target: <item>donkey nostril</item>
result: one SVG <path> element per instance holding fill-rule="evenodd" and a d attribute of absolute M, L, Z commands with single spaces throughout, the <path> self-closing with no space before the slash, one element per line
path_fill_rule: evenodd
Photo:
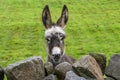
<path fill-rule="evenodd" d="M 60 54 L 57 54 L 58 57 L 60 57 Z"/>
<path fill-rule="evenodd" d="M 51 55 L 54 57 L 55 57 L 55 55 Z"/>
<path fill-rule="evenodd" d="M 53 54 L 52 56 L 55 58 L 59 58 L 60 56 L 60 54 Z"/>

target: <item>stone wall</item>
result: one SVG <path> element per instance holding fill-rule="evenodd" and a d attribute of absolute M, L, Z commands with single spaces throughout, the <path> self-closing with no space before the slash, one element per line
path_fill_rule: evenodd
<path fill-rule="evenodd" d="M 91 54 L 80 57 L 82 58 L 78 60 L 73 64 L 69 64 L 71 63 L 65 62 L 61 63 L 54 67 L 52 63 L 50 62 L 48 62 L 44 64 L 42 58 L 39 56 L 35 56 L 27 59 L 23 61 L 18 62 L 13 64 L 8 65 L 4 70 L 0 67 L 0 80 L 3 80 L 4 76 L 3 77 L 4 72 L 7 77 L 7 80 L 120 80 L 120 54 L 114 54 L 111 58 L 109 62 L 107 68 L 106 65 L 106 56 L 102 54 L 95 54 L 91 53 Z M 106 75 L 106 79 L 102 76 Z"/>

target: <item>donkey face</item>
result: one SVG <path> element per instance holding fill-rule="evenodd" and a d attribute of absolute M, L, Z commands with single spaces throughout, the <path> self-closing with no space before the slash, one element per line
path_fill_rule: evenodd
<path fill-rule="evenodd" d="M 64 29 L 64 27 L 66 24 L 68 20 L 68 10 L 65 4 L 63 7 L 62 13 L 61 15 L 57 22 L 58 23 L 53 23 L 51 19 L 51 17 L 48 5 L 47 4 L 43 10 L 42 17 L 43 24 L 45 27 L 45 37 L 47 44 L 47 49 L 49 58 L 54 62 L 60 62 L 61 57 L 64 53 L 64 43 L 65 33 L 63 29 Z"/>

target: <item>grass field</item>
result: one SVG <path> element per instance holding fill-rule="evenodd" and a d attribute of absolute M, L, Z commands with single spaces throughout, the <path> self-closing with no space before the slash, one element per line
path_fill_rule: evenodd
<path fill-rule="evenodd" d="M 75 0 L 77 1 L 71 0 L 0 0 L 0 66 L 5 67 L 9 64 L 25 59 L 32 56 L 42 56 L 43 60 L 46 61 L 47 57 L 46 46 L 44 38 L 44 28 L 41 19 L 41 14 L 43 9 L 46 4 L 48 4 L 50 8 L 53 21 L 56 21 L 59 17 L 61 13 L 61 9 L 65 3 L 68 7 L 69 11 L 69 20 L 65 30 L 67 34 L 67 37 L 65 41 L 66 49 L 66 54 L 70 55 L 77 59 L 78 59 L 83 55 L 87 54 L 91 52 L 97 52 L 104 53 L 108 58 L 109 59 L 112 54 L 116 53 L 120 53 L 120 0 Z"/>

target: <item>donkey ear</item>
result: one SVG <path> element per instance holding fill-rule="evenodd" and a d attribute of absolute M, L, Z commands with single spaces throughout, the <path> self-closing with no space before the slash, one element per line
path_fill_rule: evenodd
<path fill-rule="evenodd" d="M 42 18 L 43 24 L 44 25 L 46 29 L 51 27 L 52 22 L 50 12 L 48 5 L 46 5 L 43 10 L 42 14 Z"/>
<path fill-rule="evenodd" d="M 64 27 L 66 24 L 68 20 L 68 9 L 66 5 L 64 5 L 62 11 L 62 13 L 60 17 L 57 22 L 57 24 L 63 28 L 64 28 Z"/>

